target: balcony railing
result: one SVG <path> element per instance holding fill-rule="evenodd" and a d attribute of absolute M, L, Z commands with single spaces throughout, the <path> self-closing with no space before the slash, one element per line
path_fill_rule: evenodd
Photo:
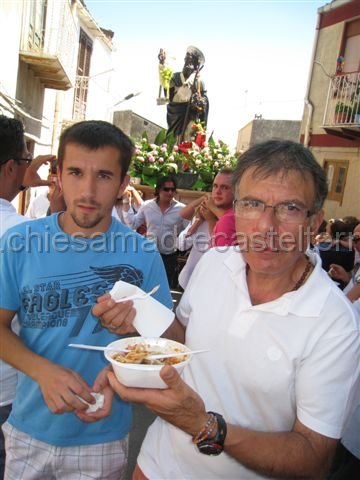
<path fill-rule="evenodd" d="M 28 23 L 28 19 L 24 19 L 23 31 L 21 40 L 20 53 L 21 60 L 28 64 L 46 87 L 62 90 L 68 90 L 72 85 L 72 78 L 74 78 L 76 57 L 76 48 L 73 47 L 78 44 L 78 32 L 72 16 L 68 2 L 62 2 L 47 10 L 46 29 L 34 32 L 32 26 Z"/>
<path fill-rule="evenodd" d="M 87 99 L 89 84 L 89 76 L 76 76 L 75 89 L 73 110 L 73 120 L 83 120 L 85 119 L 87 103 Z"/>
<path fill-rule="evenodd" d="M 344 132 L 348 137 L 352 135 L 358 138 L 360 131 L 360 72 L 355 72 L 351 73 L 345 73 L 331 78 L 329 88 L 323 122 L 323 127 L 327 130 L 336 129 L 332 131 Z"/>

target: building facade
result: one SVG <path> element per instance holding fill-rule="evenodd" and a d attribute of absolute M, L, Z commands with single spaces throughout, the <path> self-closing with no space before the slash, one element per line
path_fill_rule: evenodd
<path fill-rule="evenodd" d="M 121 110 L 119 111 L 115 111 L 113 117 L 113 123 L 122 130 L 128 135 L 135 140 L 140 140 L 145 132 L 150 143 L 153 143 L 156 137 L 160 131 L 163 127 L 137 114 L 131 110 Z"/>
<path fill-rule="evenodd" d="M 281 139 L 286 140 L 299 141 L 300 121 L 288 120 L 268 120 L 260 118 L 256 118 L 239 130 L 236 150 L 239 152 L 243 152 L 255 144 L 272 139 Z"/>
<path fill-rule="evenodd" d="M 0 2 L 0 43 L 2 47 L 0 79 L 0 113 L 18 118 L 24 123 L 28 148 L 34 155 L 56 153 L 60 134 L 64 127 L 76 121 L 93 118 L 112 121 L 113 103 L 111 92 L 112 52 L 112 33 L 99 27 L 82 0 L 21 0 Z M 24 210 L 25 198 L 21 197 L 20 211 Z"/>
<path fill-rule="evenodd" d="M 301 127 L 301 141 L 310 148 L 319 162 L 326 169 L 329 185 L 329 194 L 325 204 L 325 218 L 340 218 L 347 215 L 354 215 L 360 218 L 360 4 L 359 0 L 335 0 L 318 10 L 318 17 L 303 117 Z"/>

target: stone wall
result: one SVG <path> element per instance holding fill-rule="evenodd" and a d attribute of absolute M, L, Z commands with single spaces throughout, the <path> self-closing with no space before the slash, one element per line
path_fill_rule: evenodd
<path fill-rule="evenodd" d="M 113 120 L 113 124 L 117 126 L 133 139 L 140 139 L 142 135 L 145 131 L 151 144 L 154 140 L 159 132 L 163 127 L 160 126 L 135 113 L 130 110 L 123 110 L 114 112 Z"/>

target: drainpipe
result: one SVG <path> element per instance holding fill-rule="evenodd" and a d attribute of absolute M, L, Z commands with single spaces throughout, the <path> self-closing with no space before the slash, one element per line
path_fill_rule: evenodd
<path fill-rule="evenodd" d="M 59 92 L 57 90 L 55 100 L 54 116 L 53 123 L 52 138 L 51 142 L 52 146 L 52 152 L 56 151 L 55 150 L 54 147 L 57 141 L 58 126 L 59 120 L 60 100 L 59 96 Z"/>
<path fill-rule="evenodd" d="M 312 53 L 310 66 L 310 70 L 306 89 L 306 93 L 304 101 L 307 108 L 307 114 L 305 126 L 304 137 L 304 146 L 307 147 L 309 146 L 310 138 L 310 131 L 313 112 L 314 107 L 309 97 L 312 77 L 314 68 L 315 58 L 317 48 L 319 33 L 321 14 L 319 9 L 317 14 L 316 31 L 314 40 Z"/>

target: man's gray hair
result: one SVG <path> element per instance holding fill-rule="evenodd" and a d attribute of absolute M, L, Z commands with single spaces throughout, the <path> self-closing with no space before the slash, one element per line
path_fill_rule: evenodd
<path fill-rule="evenodd" d="M 286 176 L 289 172 L 294 171 L 299 172 L 305 180 L 308 180 L 308 173 L 313 178 L 315 190 L 315 195 L 313 208 L 313 212 L 319 211 L 322 207 L 328 192 L 327 178 L 324 170 L 319 164 L 309 149 L 298 143 L 292 141 L 282 140 L 270 140 L 255 145 L 245 152 L 238 158 L 238 162 L 233 174 L 233 191 L 237 192 L 240 181 L 245 172 L 249 169 L 253 168 L 255 177 L 265 178 L 279 174 Z"/>

